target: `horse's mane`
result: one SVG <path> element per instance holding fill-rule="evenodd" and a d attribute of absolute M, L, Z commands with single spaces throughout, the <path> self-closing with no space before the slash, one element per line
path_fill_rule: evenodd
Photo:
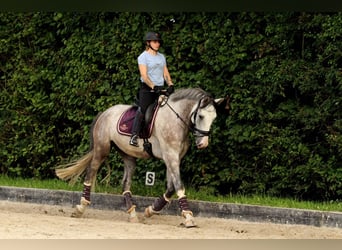
<path fill-rule="evenodd" d="M 195 100 L 199 100 L 205 97 L 206 97 L 211 100 L 212 100 L 212 98 L 211 94 L 207 93 L 207 92 L 200 88 L 186 88 L 182 89 L 179 89 L 169 97 L 173 100 L 171 101 L 178 101 L 184 99 Z"/>

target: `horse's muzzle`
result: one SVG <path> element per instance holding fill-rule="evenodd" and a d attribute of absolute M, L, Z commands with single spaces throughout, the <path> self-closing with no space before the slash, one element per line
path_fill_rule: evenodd
<path fill-rule="evenodd" d="M 196 137 L 196 145 L 198 149 L 203 149 L 207 147 L 208 145 L 208 140 L 209 142 L 208 138 L 209 140 L 208 136 L 198 136 L 200 137 Z"/>

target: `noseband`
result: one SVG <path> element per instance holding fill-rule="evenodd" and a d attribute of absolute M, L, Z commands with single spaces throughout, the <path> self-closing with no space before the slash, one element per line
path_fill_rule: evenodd
<path fill-rule="evenodd" d="M 204 98 L 200 99 L 197 106 L 195 110 L 192 114 L 191 117 L 193 116 L 194 117 L 194 121 L 193 123 L 191 122 L 190 129 L 195 136 L 200 137 L 208 136 L 210 132 L 211 131 L 207 131 L 196 128 L 196 122 L 198 111 L 200 107 L 201 103 L 203 99 Z M 189 120 L 191 121 L 191 119 Z"/>
<path fill-rule="evenodd" d="M 208 136 L 210 132 L 211 131 L 207 131 L 199 129 L 196 126 L 196 122 L 198 111 L 200 108 L 201 103 L 203 99 L 204 98 L 200 99 L 194 112 L 192 113 L 190 117 L 195 117 L 193 118 L 194 122 L 191 121 L 191 118 L 190 119 L 190 125 L 186 123 L 182 117 L 169 105 L 167 101 L 166 100 L 166 105 L 176 114 L 177 118 L 179 118 L 189 129 L 196 137 L 201 137 Z"/>

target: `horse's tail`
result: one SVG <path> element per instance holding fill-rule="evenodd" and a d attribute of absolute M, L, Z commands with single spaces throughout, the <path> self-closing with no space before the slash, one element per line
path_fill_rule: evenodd
<path fill-rule="evenodd" d="M 87 154 L 86 154 L 82 157 L 79 159 L 66 164 L 64 164 L 57 166 L 55 172 L 58 177 L 63 180 L 68 180 L 71 185 L 75 184 L 78 179 L 86 169 L 89 165 L 93 157 L 93 150 L 94 146 L 93 137 L 93 132 L 95 124 L 102 113 L 103 112 L 99 112 L 98 114 L 93 120 L 90 131 L 90 148 Z"/>
<path fill-rule="evenodd" d="M 89 165 L 92 159 L 93 155 L 93 150 L 91 150 L 85 155 L 79 159 L 75 161 L 66 164 L 60 165 L 55 170 L 56 174 L 60 179 L 65 180 L 69 180 L 69 183 L 73 185 L 77 181 L 80 176 L 86 169 Z"/>
<path fill-rule="evenodd" d="M 86 169 L 89 165 L 92 159 L 93 155 L 93 131 L 95 124 L 102 113 L 103 112 L 99 112 L 98 114 L 93 120 L 90 131 L 90 148 L 89 152 L 79 159 L 75 161 L 73 161 L 69 163 L 57 166 L 55 172 L 58 177 L 63 180 L 69 180 L 70 184 L 74 185 L 80 176 Z"/>

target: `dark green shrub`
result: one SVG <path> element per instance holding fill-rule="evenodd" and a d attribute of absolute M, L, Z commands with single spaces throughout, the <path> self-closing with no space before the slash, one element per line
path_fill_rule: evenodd
<path fill-rule="evenodd" d="M 199 151 L 192 145 L 180 167 L 185 184 L 217 194 L 241 193 L 246 194 L 259 193 L 316 200 L 339 199 L 342 194 L 342 135 L 341 106 L 342 100 L 341 49 L 342 13 L 308 13 L 290 12 L 272 13 L 250 12 L 228 13 L 117 13 L 113 12 L 97 13 L 47 12 L 43 13 L 0 13 L 0 89 L 1 93 L 0 134 L 0 173 L 10 176 L 48 178 L 54 178 L 54 166 L 80 156 L 88 150 L 90 125 L 96 114 L 117 103 L 132 103 L 137 89 L 138 73 L 136 58 L 144 48 L 142 38 L 147 30 L 161 31 L 164 41 L 162 51 L 166 54 L 170 72 L 177 87 L 202 87 L 218 98 L 229 93 L 231 100 L 231 111 L 229 116 L 218 117 L 213 126 L 208 149 Z M 123 168 L 120 158 L 113 152 L 99 174 L 99 181 L 109 175 L 109 183 L 119 186 Z M 156 171 L 159 180 L 165 180 L 165 168 L 161 161 L 139 161 L 135 181 L 141 181 L 147 168 Z"/>

